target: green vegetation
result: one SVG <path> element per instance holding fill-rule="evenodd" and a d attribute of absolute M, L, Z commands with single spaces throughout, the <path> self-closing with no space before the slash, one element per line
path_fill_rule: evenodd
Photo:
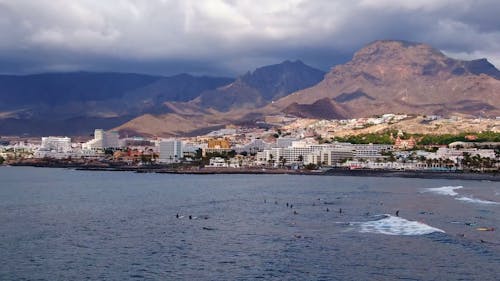
<path fill-rule="evenodd" d="M 500 142 L 500 133 L 490 132 L 492 131 L 485 131 L 487 132 L 473 133 L 447 134 L 439 135 L 434 135 L 430 134 L 426 135 L 413 135 L 418 140 L 418 144 L 423 145 L 430 145 L 434 144 L 439 145 L 447 145 L 453 142 L 461 141 L 464 142 Z M 467 140 L 466 137 L 468 135 L 473 135 L 478 138 L 474 140 Z"/>
<path fill-rule="evenodd" d="M 205 158 L 210 159 L 210 158 L 219 157 L 225 159 L 227 159 L 235 157 L 236 153 L 234 150 L 229 150 L 231 151 L 223 152 L 225 151 L 217 152 L 207 152 L 205 156 Z"/>
<path fill-rule="evenodd" d="M 351 136 L 343 137 L 335 137 L 334 140 L 340 142 L 349 142 L 355 144 L 366 144 L 370 143 L 377 144 L 393 144 L 393 140 L 391 140 L 391 133 L 395 136 L 397 133 L 397 131 L 389 131 L 391 130 L 380 133 L 377 133 L 363 134 Z"/>
<path fill-rule="evenodd" d="M 494 159 L 487 158 L 483 158 L 478 155 L 473 156 L 469 153 L 465 152 L 463 154 L 462 165 L 467 169 L 479 171 L 491 170 L 495 170 L 496 168 L 496 164 L 498 161 Z"/>
<path fill-rule="evenodd" d="M 461 141 L 464 142 L 500 142 L 500 133 L 485 131 L 487 132 L 473 133 L 447 134 L 438 135 L 432 134 L 405 134 L 405 139 L 413 136 L 416 140 L 418 145 L 422 146 L 429 145 L 447 145 L 453 142 Z M 391 138 L 391 132 L 393 136 L 397 136 L 397 131 L 386 131 L 381 133 L 376 133 L 364 134 L 342 137 L 336 137 L 332 140 L 340 142 L 349 142 L 355 144 L 366 144 L 370 143 L 379 144 L 391 144 L 394 142 Z M 466 135 L 473 135 L 478 139 L 472 140 L 467 140 Z"/>
<path fill-rule="evenodd" d="M 310 163 L 304 166 L 306 168 L 304 169 L 311 170 L 315 170 L 319 167 L 318 166 L 312 163 Z"/>

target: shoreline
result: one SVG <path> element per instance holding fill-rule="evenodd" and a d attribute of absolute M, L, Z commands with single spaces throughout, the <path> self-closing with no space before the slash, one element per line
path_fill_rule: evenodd
<path fill-rule="evenodd" d="M 500 181 L 500 173 L 480 173 L 457 171 L 431 171 L 397 170 L 351 169 L 343 169 L 335 168 L 327 170 L 296 170 L 273 168 L 194 168 L 188 169 L 184 168 L 170 168 L 163 166 L 128 166 L 118 165 L 114 166 L 96 165 L 85 165 L 69 163 L 64 164 L 60 163 L 14 163 L 9 166 L 23 166 L 53 168 L 62 168 L 73 169 L 83 171 L 105 171 L 114 172 L 119 171 L 141 173 L 175 174 L 196 175 L 235 174 L 239 174 L 243 175 L 247 174 L 258 175 L 266 174 L 273 175 L 304 175 L 327 176 L 343 176 L 366 177 L 386 177 L 409 178 L 435 179 L 466 180 L 477 180 Z"/>

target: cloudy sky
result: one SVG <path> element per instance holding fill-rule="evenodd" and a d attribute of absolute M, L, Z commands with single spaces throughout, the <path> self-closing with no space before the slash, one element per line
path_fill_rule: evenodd
<path fill-rule="evenodd" d="M 48 71 L 71 71 L 80 70 L 134 72 L 168 75 L 183 72 L 195 74 L 224 75 L 234 76 L 263 65 L 277 63 L 286 59 L 301 59 L 306 63 L 325 70 L 336 64 L 348 61 L 356 50 L 369 42 L 379 39 L 396 39 L 429 43 L 452 57 L 466 59 L 485 57 L 496 66 L 500 67 L 500 2 L 494 0 L 275 0 L 0 0 L 0 73 L 32 73 Z"/>

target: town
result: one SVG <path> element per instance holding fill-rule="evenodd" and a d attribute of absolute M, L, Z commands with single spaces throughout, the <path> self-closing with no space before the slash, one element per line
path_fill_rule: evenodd
<path fill-rule="evenodd" d="M 498 173 L 500 166 L 500 119 L 481 119 L 444 118 L 440 116 L 415 116 L 392 114 L 385 114 L 378 117 L 343 120 L 321 120 L 305 119 L 287 116 L 270 116 L 253 127 L 228 126 L 201 136 L 177 138 L 120 137 L 119 132 L 96 129 L 91 140 L 76 142 L 70 138 L 50 136 L 29 140 L 3 137 L 0 141 L 0 162 L 10 165 L 20 165 L 72 167 L 99 169 L 113 168 L 131 170 L 164 169 L 168 171 L 196 172 L 247 171 L 264 170 L 271 172 L 296 171 L 322 171 L 328 169 L 418 171 L 439 171 L 444 172 L 461 171 Z M 443 133 L 444 123 L 450 128 L 475 124 L 475 132 L 466 132 L 466 128 L 460 133 Z M 420 129 L 412 127 L 409 122 L 421 124 Z M 431 134 L 430 127 L 440 131 L 436 134 Z M 430 130 L 426 135 L 422 130 Z"/>

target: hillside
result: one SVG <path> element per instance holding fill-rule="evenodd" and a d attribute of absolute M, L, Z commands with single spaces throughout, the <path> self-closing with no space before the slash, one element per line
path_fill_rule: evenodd
<path fill-rule="evenodd" d="M 146 112 L 155 112 L 164 101 L 187 101 L 196 97 L 204 91 L 211 90 L 231 82 L 232 78 L 210 77 L 198 77 L 184 74 L 168 77 L 123 73 L 108 73 L 77 72 L 73 73 L 50 73 L 20 76 L 10 75 L 0 75 L 0 135 L 79 135 L 91 133 L 94 128 L 110 129 Z"/>
<path fill-rule="evenodd" d="M 323 81 L 312 87 L 289 95 L 268 106 L 265 112 L 285 112 L 292 114 L 314 117 L 317 111 L 312 107 L 310 111 L 306 105 L 311 105 L 319 101 L 328 101 L 332 104 L 329 115 L 346 117 L 362 117 L 390 112 L 403 113 L 449 115 L 458 113 L 479 116 L 500 116 L 500 72 L 484 59 L 469 61 L 456 60 L 446 56 L 439 51 L 425 44 L 396 41 L 376 41 L 359 50 L 350 62 L 332 68 Z M 323 110 L 320 115 L 328 114 Z"/>

